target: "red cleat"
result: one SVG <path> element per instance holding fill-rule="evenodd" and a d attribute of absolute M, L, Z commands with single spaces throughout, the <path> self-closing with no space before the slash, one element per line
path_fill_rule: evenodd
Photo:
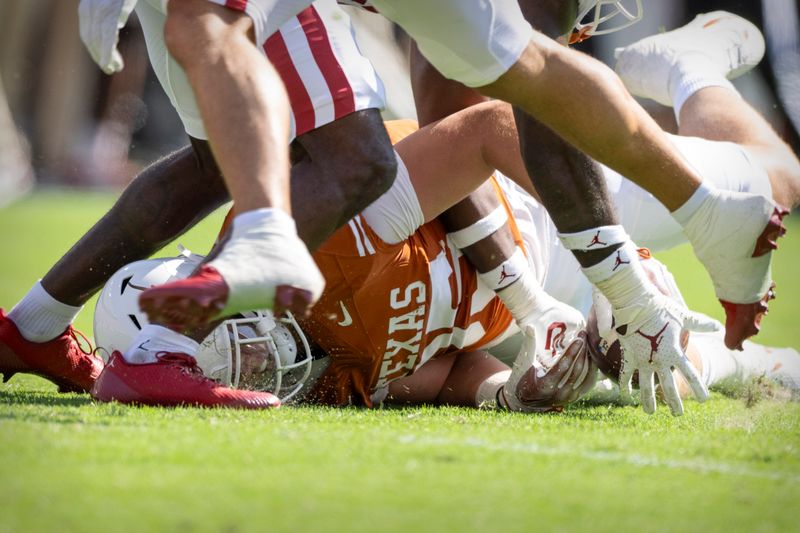
<path fill-rule="evenodd" d="M 182 331 L 202 326 L 218 318 L 222 318 L 221 314 L 226 305 L 229 295 L 229 288 L 219 272 L 212 266 L 203 263 L 194 274 L 186 278 L 163 284 L 143 291 L 139 298 L 139 304 L 142 311 L 146 313 L 150 322 L 164 325 L 176 331 Z M 287 285 L 278 285 L 276 291 L 272 308 L 276 316 L 288 310 L 299 317 L 307 316 L 314 302 L 312 292 Z"/>
<path fill-rule="evenodd" d="M 777 240 L 785 235 L 787 231 L 783 221 L 786 216 L 790 214 L 789 210 L 782 206 L 776 204 L 766 226 L 758 238 L 753 252 L 752 257 L 759 257 L 778 248 Z"/>
<path fill-rule="evenodd" d="M 139 298 L 139 304 L 142 311 L 146 313 L 150 322 L 161 324 L 178 331 L 203 325 L 219 317 L 228 299 L 229 289 L 219 272 L 211 266 L 203 263 L 196 272 L 187 278 L 163 284 L 143 291 Z"/>
<path fill-rule="evenodd" d="M 86 392 L 90 390 L 103 369 L 103 360 L 94 355 L 91 345 L 81 333 L 70 326 L 57 338 L 44 343 L 37 343 L 26 340 L 12 320 L 6 317 L 5 313 L 0 308 L 0 371 L 3 375 L 3 381 L 7 382 L 16 372 L 34 374 L 49 380 L 58 385 L 60 392 Z M 88 346 L 85 350 L 79 341 L 79 335 Z"/>
<path fill-rule="evenodd" d="M 750 337 L 759 334 L 762 318 L 769 313 L 769 301 L 775 298 L 774 281 L 767 292 L 759 301 L 743 304 L 719 299 L 726 313 L 725 338 L 725 345 L 730 349 L 743 350 L 743 342 Z M 789 214 L 789 210 L 776 204 L 766 226 L 758 238 L 752 254 L 753 258 L 762 256 L 778 248 L 777 240 L 785 235 L 786 231 L 783 219 Z"/>
<path fill-rule="evenodd" d="M 92 396 L 97 400 L 105 402 L 116 401 L 123 403 L 164 406 L 192 405 L 210 407 L 220 407 L 250 409 L 264 409 L 280 407 L 280 400 L 270 393 L 238 390 L 225 387 L 206 377 L 201 371 L 193 357 L 182 353 L 161 353 L 157 363 L 131 365 L 127 363 L 119 352 L 115 351 L 91 391 Z"/>

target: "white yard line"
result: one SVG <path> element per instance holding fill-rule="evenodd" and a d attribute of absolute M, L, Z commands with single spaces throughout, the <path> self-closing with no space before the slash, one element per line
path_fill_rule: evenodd
<path fill-rule="evenodd" d="M 432 437 L 418 437 L 410 435 L 400 437 L 401 443 L 428 446 L 439 446 L 446 447 L 461 446 L 501 452 L 523 453 L 533 455 L 576 458 L 613 463 L 622 463 L 640 467 L 651 467 L 675 469 L 701 473 L 711 473 L 795 482 L 800 482 L 800 475 L 789 472 L 756 469 L 739 464 L 705 460 L 677 460 L 617 452 L 591 451 L 563 447 L 557 448 L 547 447 L 534 443 L 520 443 L 498 444 L 474 438 L 461 440 Z"/>

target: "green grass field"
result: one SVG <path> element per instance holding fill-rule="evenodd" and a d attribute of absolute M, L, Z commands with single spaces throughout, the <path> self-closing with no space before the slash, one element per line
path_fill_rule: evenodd
<path fill-rule="evenodd" d="M 672 419 L 663 405 L 652 418 L 633 407 L 576 405 L 559 415 L 529 415 L 446 408 L 391 409 L 371 411 L 353 409 L 291 408 L 259 413 L 190 409 L 157 409 L 94 404 L 87 395 L 58 395 L 53 385 L 34 377 L 18 376 L 0 387 L 0 531 L 553 531 L 557 530 L 800 531 L 800 406 L 753 387 L 746 399 L 715 395 L 703 405 L 689 400 L 684 417 Z M 84 230 L 110 205 L 113 195 L 94 193 L 41 192 L 0 212 L 0 305 L 9 309 Z M 800 224 L 793 221 L 774 268 L 780 294 L 759 339 L 766 344 L 800 346 L 800 334 L 793 318 L 800 316 L 800 280 L 795 265 L 800 258 Z M 660 256 L 671 266 L 690 306 L 722 318 L 707 279 L 687 248 Z M 215 233 L 219 214 L 180 240 L 188 247 L 202 253 Z M 78 328 L 91 332 L 91 304 L 77 321 Z"/>

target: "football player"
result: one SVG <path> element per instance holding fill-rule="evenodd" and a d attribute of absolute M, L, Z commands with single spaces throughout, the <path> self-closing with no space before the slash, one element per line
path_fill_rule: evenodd
<path fill-rule="evenodd" d="M 657 100 L 672 105 L 666 92 L 680 86 L 684 88 L 675 106 L 677 117 L 688 101 L 688 121 L 679 118 L 681 135 L 720 139 L 720 132 L 730 135 L 732 126 L 738 134 L 733 138 L 748 149 L 749 157 L 755 157 L 781 178 L 773 180 L 774 197 L 779 204 L 795 206 L 798 192 L 796 157 L 760 117 L 749 106 L 735 121 L 731 118 L 739 98 L 726 78 L 740 75 L 746 68 L 742 67 L 732 71 L 724 46 L 734 46 L 731 51 L 740 50 L 740 55 L 749 55 L 748 62 L 751 66 L 757 63 L 763 53 L 763 41 L 757 29 L 745 20 L 722 11 L 699 17 L 685 28 L 652 39 L 643 45 L 651 57 L 639 60 L 635 67 L 620 60 L 619 70 L 637 68 L 631 91 L 638 95 L 651 96 L 640 88 L 644 82 L 652 93 L 658 87 Z M 444 79 L 419 55 L 412 55 L 412 79 L 420 122 L 431 122 L 455 111 L 484 100 L 479 94 L 462 85 Z M 548 191 L 540 186 L 549 179 L 557 181 L 574 168 L 592 169 L 594 165 L 580 153 L 571 149 L 545 127 L 518 113 L 515 116 L 517 128 L 528 136 L 537 135 L 538 143 L 537 149 L 526 154 L 529 169 L 536 175 L 534 183 L 547 204 Z M 536 17 L 542 31 L 552 36 L 563 34 L 564 26 L 558 24 L 558 6 L 563 11 L 568 2 L 543 2 L 520 2 L 527 17 Z M 746 316 L 736 312 L 735 306 L 727 305 L 728 328 L 726 343 L 735 347 L 736 332 L 745 322 L 734 324 L 733 318 L 742 319 Z M 751 332 L 757 332 L 761 318 L 766 310 L 766 301 L 750 308 L 757 311 Z M 586 248 L 600 248 L 605 240 L 596 232 L 586 237 Z M 654 208 L 662 215 L 665 210 L 650 198 L 640 212 L 647 213 Z M 561 201 L 576 205 L 570 191 L 557 191 Z M 676 222 L 660 218 L 655 218 L 673 233 Z M 593 209 L 570 211 L 570 217 L 577 219 Z M 630 213 L 621 213 L 624 228 L 629 228 Z M 748 35 L 747 42 L 735 44 L 735 35 Z M 713 88 L 694 98 L 690 98 L 702 87 Z M 587 206 L 593 205 L 590 199 L 576 204 Z M 538 166 L 530 165 L 531 159 L 538 156 Z M 475 212 L 468 199 L 461 203 Z M 587 2 L 581 2 L 581 12 L 586 13 Z M 697 108 L 706 108 L 710 114 L 697 112 Z M 767 195 L 764 190 L 754 189 L 755 193 Z M 634 186 L 630 181 L 623 181 L 625 187 Z M 558 225 L 558 212 L 554 211 L 553 215 Z M 633 20 L 625 10 L 625 20 Z M 613 194 L 614 201 L 624 196 Z M 605 11 L 611 17 L 616 11 Z M 657 246 L 668 244 L 654 241 Z M 633 241 L 637 242 L 638 235 L 633 235 Z"/>
<path fill-rule="evenodd" d="M 557 231 L 539 203 L 519 185 L 532 189 L 519 155 L 511 110 L 501 103 L 474 106 L 404 138 L 395 146 L 401 157 L 401 173 L 392 189 L 332 237 L 314 256 L 330 283 L 310 319 L 302 322 L 303 328 L 328 356 L 327 365 L 306 398 L 333 404 L 352 403 L 367 405 L 386 398 L 466 404 L 494 401 L 512 409 L 533 410 L 562 405 L 584 390 L 593 367 L 585 355 L 582 316 L 550 295 L 586 311 L 591 293 L 589 282 L 579 274 L 579 266 L 558 240 Z M 762 119 L 735 93 L 729 109 L 733 126 L 716 131 L 719 109 L 699 107 L 697 120 L 708 120 L 708 137 L 738 142 L 723 142 L 683 137 L 672 137 L 682 154 L 718 187 L 736 191 L 755 190 L 767 195 L 778 194 L 791 205 L 796 204 L 800 166 Z M 516 227 L 537 285 L 543 288 L 530 301 L 525 342 L 512 371 L 482 351 L 519 329 L 511 313 L 460 255 L 459 241 L 475 242 L 474 235 L 490 234 L 498 229 L 497 218 Z M 142 401 L 152 397 L 153 390 L 115 389 L 115 382 L 147 383 L 156 365 L 129 364 L 141 356 L 139 347 L 171 353 L 188 346 L 168 338 L 175 333 L 153 325 L 144 327 L 124 354 L 118 354 L 95 388 L 96 398 Z M 665 248 L 684 239 L 680 229 L 649 194 L 605 170 L 629 231 L 643 243 Z M 472 194 L 494 190 L 502 206 L 501 212 L 466 232 L 448 235 L 434 217 L 496 169 L 515 178 L 517 185 L 501 174 L 492 185 L 485 185 Z M 683 410 L 670 373 L 659 375 L 666 399 L 675 415 Z M 640 373 L 644 403 L 649 412 L 655 409 L 653 373 Z M 676 361 L 694 391 L 706 389 L 695 369 Z M 700 88 L 686 101 L 701 100 L 716 88 Z M 712 325 L 678 305 L 683 314 L 702 326 Z M 744 130 L 761 132 L 761 136 L 741 138 Z M 442 146 L 459 146 L 459 151 L 442 150 Z M 438 367 L 437 379 L 425 376 Z M 459 179 L 442 180 L 451 173 Z"/>
<path fill-rule="evenodd" d="M 614 167 L 655 194 L 681 224 L 712 278 L 727 315 L 728 345 L 737 347 L 744 338 L 754 333 L 764 305 L 770 296 L 770 254 L 783 230 L 781 219 L 788 212 L 758 194 L 720 192 L 700 177 L 650 117 L 630 97 L 613 74 L 597 62 L 561 46 L 533 30 L 523 19 L 516 0 L 453 0 L 431 3 L 420 0 L 373 0 L 374 7 L 407 30 L 429 61 L 444 75 L 480 89 L 482 93 L 512 102 L 591 156 Z M 618 324 L 625 326 L 622 337 L 629 368 L 648 368 L 654 363 L 664 370 L 683 355 L 678 340 L 683 317 L 671 301 L 654 291 L 637 265 L 638 260 L 623 227 L 617 223 L 602 181 L 579 172 L 577 181 L 562 175 L 560 183 L 544 188 L 544 197 L 562 231 L 561 239 L 576 252 L 588 277 L 612 302 Z M 218 314 L 223 306 L 232 312 L 238 305 L 218 271 L 202 269 L 197 276 L 143 293 L 141 304 L 154 315 L 176 326 L 193 323 Z M 750 67 L 763 52 L 763 39 L 734 16 L 713 14 L 692 24 L 695 32 L 711 38 L 710 61 L 716 64 L 713 80 L 734 76 Z M 261 0 L 248 2 L 245 7 L 260 20 L 256 25 L 274 29 L 283 16 L 307 5 L 307 0 Z M 664 332 L 664 341 L 654 353 L 636 332 L 651 336 Z M 564 197 L 584 199 L 586 217 L 575 215 L 575 201 L 563 202 Z M 532 151 L 541 149 L 522 132 L 525 159 Z M 242 270 L 251 281 L 259 278 L 259 270 Z M 740 229 L 733 237 L 729 229 L 735 225 Z M 592 2 L 598 10 L 607 2 Z"/>
<path fill-rule="evenodd" d="M 305 245 L 297 235 L 289 200 L 289 152 L 285 143 L 289 135 L 289 102 L 281 79 L 261 49 L 268 37 L 280 29 L 278 24 L 266 31 L 259 18 L 245 15 L 241 2 L 197 0 L 174 0 L 170 2 L 151 0 L 147 3 L 164 14 L 157 32 L 163 37 L 164 49 L 160 60 L 181 71 L 182 79 L 193 96 L 197 111 L 192 136 L 209 140 L 228 192 L 237 203 L 241 218 L 229 243 L 216 259 L 219 270 L 227 274 L 227 282 L 235 295 L 260 293 L 259 302 L 270 307 L 277 305 L 301 310 L 310 306 L 322 290 L 323 281 Z M 105 72 L 110 74 L 122 69 L 122 60 L 116 49 L 119 28 L 123 27 L 137 0 L 82 0 L 79 6 L 81 36 L 93 58 Z M 247 289 L 248 278 L 229 274 L 226 265 L 243 255 L 249 256 L 248 263 L 261 261 L 261 283 Z M 279 257 L 273 256 L 267 242 L 285 250 Z M 299 13 L 299 8 L 283 18 L 282 23 Z M 166 85 L 168 94 L 174 88 Z"/>
<path fill-rule="evenodd" d="M 146 258 L 228 200 L 228 194 L 206 137 L 188 82 L 167 53 L 160 27 L 164 24 L 164 13 L 146 1 L 137 6 L 154 67 L 179 113 L 192 145 L 153 164 L 132 182 L 114 206 L 28 293 L 7 316 L 0 315 L 0 372 L 7 381 L 17 372 L 32 372 L 57 382 L 61 390 L 88 391 L 102 368 L 102 360 L 91 356 L 89 347 L 82 350 L 70 325 L 83 305 L 107 280 L 112 273 L 133 260 Z M 337 211 L 351 209 L 386 190 L 396 171 L 396 161 L 379 114 L 384 100 L 384 90 L 370 63 L 357 50 L 348 16 L 331 0 L 322 0 L 288 22 L 265 43 L 264 49 L 291 90 L 293 150 L 292 186 L 295 196 L 307 199 L 307 209 L 294 210 L 300 235 L 312 250 L 335 228 L 353 215 Z"/>

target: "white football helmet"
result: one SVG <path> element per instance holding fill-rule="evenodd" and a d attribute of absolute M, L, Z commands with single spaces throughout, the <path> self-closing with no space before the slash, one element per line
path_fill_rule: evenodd
<path fill-rule="evenodd" d="M 311 371 L 312 357 L 308 340 L 291 314 L 275 318 L 270 311 L 254 311 L 226 320 L 218 326 L 201 342 L 198 352 L 194 356 L 205 375 L 226 386 L 271 392 L 285 402 L 295 396 L 302 388 Z M 106 359 L 114 350 L 124 352 L 144 325 L 149 323 L 145 314 L 139 310 L 138 296 L 144 289 L 189 276 L 204 258 L 184 250 L 181 256 L 140 261 L 129 264 L 114 274 L 105 285 L 97 301 L 94 318 L 94 335 L 98 351 Z"/>
<path fill-rule="evenodd" d="M 578 11 L 574 31 L 570 39 L 570 43 L 579 42 L 591 36 L 612 33 L 628 27 L 642 19 L 643 11 L 641 0 L 579 0 Z"/>

